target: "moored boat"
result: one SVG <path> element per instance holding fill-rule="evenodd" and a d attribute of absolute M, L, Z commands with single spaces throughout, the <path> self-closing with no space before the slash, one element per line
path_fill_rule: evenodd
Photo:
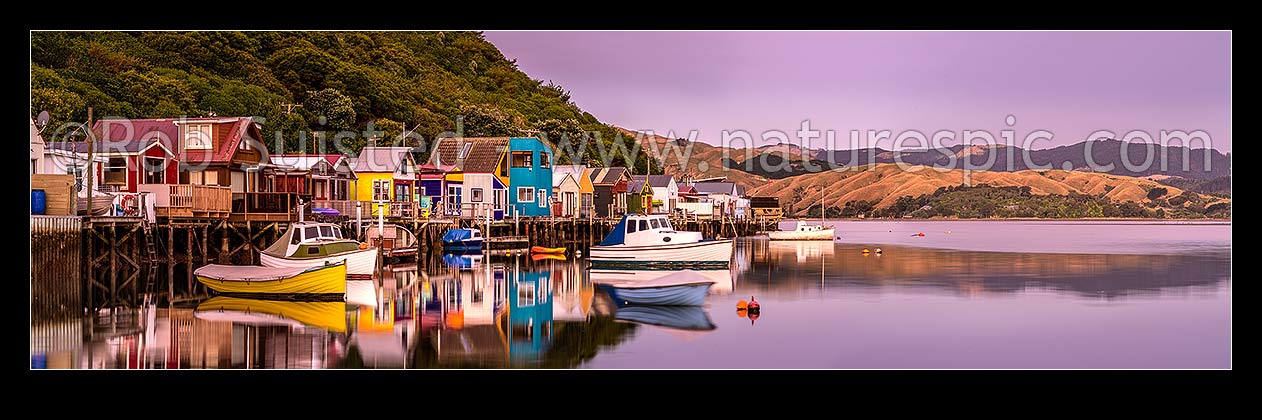
<path fill-rule="evenodd" d="M 799 220 L 794 230 L 768 232 L 769 240 L 833 240 L 835 231 L 834 226 L 814 225 L 808 225 L 803 221 Z"/>
<path fill-rule="evenodd" d="M 666 215 L 625 215 L 600 244 L 590 248 L 589 257 L 594 267 L 625 267 L 656 268 L 707 267 L 724 268 L 729 265 L 733 249 L 733 241 L 729 239 L 703 239 L 700 232 L 675 231 Z"/>
<path fill-rule="evenodd" d="M 196 269 L 193 274 L 200 282 L 216 292 L 226 293 L 278 295 L 339 295 L 344 298 L 346 291 L 346 281 L 347 267 L 344 260 L 336 263 L 314 267 L 291 267 L 281 268 L 257 266 L 242 266 L 211 264 Z"/>
<path fill-rule="evenodd" d="M 593 279 L 593 282 L 604 288 L 616 304 L 623 305 L 671 305 L 694 306 L 702 305 L 709 290 L 715 281 L 691 270 L 683 270 L 649 280 L 604 282 Z"/>
<path fill-rule="evenodd" d="M 347 274 L 357 276 L 373 275 L 377 267 L 377 255 L 378 249 L 344 237 L 338 225 L 330 223 L 308 222 L 296 222 L 274 243 L 260 253 L 260 262 L 263 266 L 281 268 L 304 268 L 317 267 L 345 260 Z"/>
<path fill-rule="evenodd" d="M 363 241 L 381 248 L 384 256 L 393 258 L 416 257 L 418 252 L 419 243 L 414 233 L 405 227 L 394 224 L 386 224 L 379 226 L 369 226 L 364 229 Z"/>
<path fill-rule="evenodd" d="M 455 250 L 467 250 L 482 249 L 483 239 L 479 229 L 469 228 L 461 228 L 459 229 L 450 229 L 445 232 L 441 240 L 444 249 Z"/>

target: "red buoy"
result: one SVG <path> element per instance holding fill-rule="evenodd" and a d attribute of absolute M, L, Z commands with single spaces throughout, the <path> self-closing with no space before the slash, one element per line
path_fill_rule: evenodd
<path fill-rule="evenodd" d="M 760 311 L 760 304 L 755 300 L 752 295 L 751 298 L 747 305 L 747 309 L 750 313 L 754 313 Z"/>
<path fill-rule="evenodd" d="M 926 235 L 922 232 L 921 232 L 917 234 L 919 235 L 918 236 L 922 237 Z"/>

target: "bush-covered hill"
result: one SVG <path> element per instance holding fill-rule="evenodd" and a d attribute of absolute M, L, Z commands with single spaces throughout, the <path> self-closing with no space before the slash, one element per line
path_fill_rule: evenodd
<path fill-rule="evenodd" d="M 429 141 L 442 132 L 457 130 L 458 115 L 465 136 L 521 135 L 540 129 L 555 143 L 561 134 L 578 136 L 585 131 L 598 133 L 603 146 L 614 149 L 618 131 L 577 107 L 562 87 L 528 77 L 477 32 L 34 32 L 31 36 L 31 115 L 47 109 L 52 117 L 52 128 L 67 122 L 86 122 L 88 106 L 94 108 L 95 117 L 147 118 L 214 115 L 263 117 L 265 135 L 281 132 L 288 152 L 297 151 L 299 132 L 311 138 L 320 131 L 328 139 L 341 130 L 362 132 L 371 124 L 391 139 L 408 130 Z M 579 159 L 600 165 L 597 143 L 591 142 Z M 366 145 L 365 137 L 340 141 L 353 153 Z M 624 156 L 616 156 L 609 164 L 624 165 Z M 641 155 L 637 164 L 642 174 L 646 163 Z M 306 149 L 311 151 L 315 142 L 308 139 Z M 632 146 L 632 139 L 624 139 L 622 146 Z M 271 149 L 275 139 L 265 139 Z"/>

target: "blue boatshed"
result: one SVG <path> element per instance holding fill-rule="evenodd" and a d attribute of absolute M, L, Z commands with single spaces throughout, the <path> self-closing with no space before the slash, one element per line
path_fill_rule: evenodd
<path fill-rule="evenodd" d="M 509 202 L 518 216 L 549 216 L 552 197 L 552 168 L 555 162 L 555 152 L 549 145 L 537 138 L 528 137 L 524 138 L 510 138 L 508 155 L 509 169 Z"/>

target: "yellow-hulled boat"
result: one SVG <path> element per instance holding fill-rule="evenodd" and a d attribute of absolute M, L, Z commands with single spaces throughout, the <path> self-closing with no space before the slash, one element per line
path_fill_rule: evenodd
<path fill-rule="evenodd" d="M 255 266 L 241 266 L 210 264 L 197 269 L 193 272 L 199 282 L 220 293 L 281 294 L 346 294 L 347 269 L 345 261 L 340 262 L 308 268 L 304 267 L 282 268 Z"/>
<path fill-rule="evenodd" d="M 258 325 L 309 326 L 332 332 L 345 332 L 347 327 L 346 314 L 346 306 L 345 302 L 319 301 L 289 301 L 252 299 L 224 296 L 217 296 L 202 302 L 193 313 L 196 318 L 212 321 L 225 321 L 239 324 Z"/>

